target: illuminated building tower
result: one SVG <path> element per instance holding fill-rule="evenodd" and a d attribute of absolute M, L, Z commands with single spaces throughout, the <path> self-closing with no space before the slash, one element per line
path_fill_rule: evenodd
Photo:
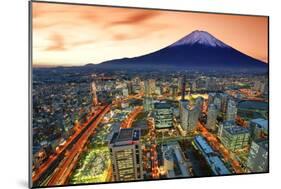
<path fill-rule="evenodd" d="M 188 125 L 187 132 L 189 133 L 193 133 L 197 124 L 199 117 L 200 113 L 200 109 L 198 105 L 197 107 L 196 105 L 192 107 L 191 107 L 189 115 Z"/>
<path fill-rule="evenodd" d="M 229 100 L 227 107 L 226 119 L 227 121 L 234 120 L 236 119 L 237 111 L 237 109 L 235 101 L 231 100 Z"/>
<path fill-rule="evenodd" d="M 185 100 L 181 100 L 180 99 L 179 104 L 180 120 L 182 129 L 186 131 L 188 127 L 189 113 L 189 101 Z"/>
<path fill-rule="evenodd" d="M 98 105 L 98 98 L 96 92 L 96 86 L 95 82 L 92 82 L 91 86 L 92 100 L 94 106 Z"/>
<path fill-rule="evenodd" d="M 185 100 L 185 96 L 186 86 L 186 80 L 184 76 L 182 80 L 181 83 L 182 81 L 181 86 L 181 100 Z"/>
<path fill-rule="evenodd" d="M 199 107 L 200 111 L 200 113 L 203 109 L 204 98 L 202 97 L 197 97 L 195 101 L 196 106 Z"/>
<path fill-rule="evenodd" d="M 228 95 L 224 93 L 223 93 L 219 96 L 221 96 L 221 109 L 222 113 L 226 113 L 227 109 L 228 102 L 227 104 L 228 100 Z"/>
<path fill-rule="evenodd" d="M 216 94 L 217 93 L 209 93 L 208 96 L 208 104 L 212 104 L 214 101 Z"/>
<path fill-rule="evenodd" d="M 207 121 L 207 128 L 213 131 L 217 130 L 216 129 L 217 115 L 218 114 L 216 106 L 214 104 L 210 104 L 208 108 Z"/>
<path fill-rule="evenodd" d="M 138 129 L 128 128 L 126 129 L 122 129 L 117 132 L 113 134 L 111 141 L 109 142 L 110 154 L 112 165 L 112 172 L 114 181 L 123 181 L 142 180 L 143 178 L 142 152 L 140 140 L 141 131 Z"/>
<path fill-rule="evenodd" d="M 221 100 L 219 96 L 216 96 L 214 99 L 213 103 L 216 107 L 219 113 L 221 110 Z"/>
<path fill-rule="evenodd" d="M 236 125 L 229 127 L 225 127 L 222 129 L 221 140 L 222 144 L 227 148 L 232 151 L 240 150 L 248 146 L 250 134 L 249 133 L 249 129 L 247 128 Z"/>
<path fill-rule="evenodd" d="M 172 99 L 175 100 L 176 100 L 177 96 L 177 87 L 174 85 L 172 85 L 170 89 L 171 91 Z"/>
<path fill-rule="evenodd" d="M 217 137 L 218 136 L 221 140 L 222 132 L 224 129 L 232 127 L 236 125 L 235 121 L 233 120 L 229 121 L 225 121 L 221 123 L 220 124 L 218 131 Z"/>
<path fill-rule="evenodd" d="M 154 111 L 155 115 L 155 126 L 157 129 L 170 128 L 173 126 L 173 113 L 171 107 L 171 105 L 167 103 L 155 103 Z"/>
<path fill-rule="evenodd" d="M 131 95 L 133 92 L 133 84 L 130 80 L 130 82 L 128 82 L 127 86 L 128 90 L 128 94 Z"/>
<path fill-rule="evenodd" d="M 266 139 L 257 139 L 259 140 L 252 141 L 249 154 L 248 157 L 247 163 L 247 167 L 249 170 L 249 171 L 254 173 L 259 172 L 268 172 L 268 140 Z"/>
<path fill-rule="evenodd" d="M 249 127 L 250 125 L 250 130 L 251 140 L 257 140 L 263 138 L 267 138 L 268 136 L 268 120 L 262 118 L 258 118 L 256 119 L 250 120 Z"/>
<path fill-rule="evenodd" d="M 148 82 L 149 87 L 149 91 L 150 95 L 155 94 L 156 86 L 156 81 L 153 79 L 149 79 Z"/>
<path fill-rule="evenodd" d="M 153 101 L 152 96 L 150 91 L 149 82 L 150 81 L 146 80 L 144 82 L 144 99 L 143 101 L 144 111 L 151 111 L 153 108 Z"/>

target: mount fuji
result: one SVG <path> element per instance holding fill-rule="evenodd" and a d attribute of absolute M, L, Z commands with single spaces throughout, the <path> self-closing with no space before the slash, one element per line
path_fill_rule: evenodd
<path fill-rule="evenodd" d="M 268 67 L 268 64 L 253 58 L 233 48 L 216 38 L 208 32 L 196 30 L 168 46 L 157 51 L 144 55 L 132 58 L 125 58 L 112 60 L 96 65 L 98 68 L 115 69 L 155 69 L 159 70 L 168 69 L 193 69 L 213 71 L 225 70 L 238 71 L 267 71 Z"/>

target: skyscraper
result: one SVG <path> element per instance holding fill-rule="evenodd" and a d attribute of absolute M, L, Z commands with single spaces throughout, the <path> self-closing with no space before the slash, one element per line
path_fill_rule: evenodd
<path fill-rule="evenodd" d="M 92 82 L 91 86 L 92 100 L 93 105 L 96 106 L 98 103 L 98 98 L 96 92 L 96 86 L 95 82 Z"/>
<path fill-rule="evenodd" d="M 180 100 L 179 102 L 180 120 L 182 129 L 188 133 L 190 133 L 194 132 L 196 126 L 198 121 L 199 116 L 201 111 L 200 112 L 200 107 L 196 104 L 192 106 L 188 103 L 190 102 L 186 100 Z"/>
<path fill-rule="evenodd" d="M 218 112 L 216 106 L 214 104 L 210 104 L 208 108 L 207 119 L 207 128 L 213 131 L 217 130 L 216 129 L 217 116 Z"/>
<path fill-rule="evenodd" d="M 236 119 L 237 111 L 237 109 L 235 101 L 231 100 L 229 100 L 227 107 L 226 119 L 227 121 L 234 120 Z"/>
<path fill-rule="evenodd" d="M 226 127 L 223 128 L 221 136 L 221 140 L 224 146 L 228 148 L 229 150 L 234 151 L 243 149 L 243 148 L 248 146 L 249 140 L 249 130 L 246 128 L 236 125 L 234 125 L 234 126 L 226 128 Z"/>
<path fill-rule="evenodd" d="M 180 120 L 182 129 L 186 131 L 188 127 L 189 113 L 189 101 L 185 100 L 181 100 L 180 99 L 179 104 Z"/>
<path fill-rule="evenodd" d="M 249 154 L 248 157 L 247 164 L 247 168 L 248 168 L 250 172 L 267 172 L 268 170 L 268 140 L 266 139 L 257 139 L 259 140 L 252 141 Z"/>
<path fill-rule="evenodd" d="M 110 142 L 109 143 L 110 152 L 111 160 L 112 164 L 113 176 L 114 181 L 123 181 L 142 180 L 143 178 L 142 152 L 141 147 L 140 139 L 141 131 L 138 129 L 128 128 L 126 129 L 122 129 L 118 132 L 114 133 Z"/>
<path fill-rule="evenodd" d="M 251 120 L 249 124 L 250 128 L 250 133 L 252 141 L 253 140 L 255 140 L 263 138 L 267 138 L 268 136 L 268 120 L 262 118 L 259 118 Z"/>
<path fill-rule="evenodd" d="M 185 96 L 186 84 L 186 79 L 184 76 L 181 81 L 181 100 L 185 100 Z"/>
<path fill-rule="evenodd" d="M 154 113 L 155 115 L 155 126 L 157 129 L 168 128 L 172 127 L 173 125 L 173 113 L 171 107 L 171 105 L 167 103 L 155 103 Z"/>
<path fill-rule="evenodd" d="M 151 93 L 151 88 L 149 86 L 149 82 L 150 81 L 146 80 L 144 82 L 144 98 L 143 102 L 144 110 L 147 111 L 151 111 L 153 108 L 153 101 Z"/>

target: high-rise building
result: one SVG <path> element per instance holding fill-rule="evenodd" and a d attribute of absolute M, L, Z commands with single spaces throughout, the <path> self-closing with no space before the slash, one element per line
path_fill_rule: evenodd
<path fill-rule="evenodd" d="M 192 106 L 189 111 L 190 111 L 189 116 L 188 125 L 187 132 L 194 132 L 195 129 L 197 125 L 200 114 L 200 112 L 201 112 L 199 107 L 195 105 L 196 106 Z"/>
<path fill-rule="evenodd" d="M 153 79 L 149 79 L 148 82 L 149 87 L 149 91 L 150 95 L 151 95 L 155 94 L 156 86 L 156 81 Z"/>
<path fill-rule="evenodd" d="M 122 90 L 122 94 L 124 97 L 128 97 L 129 93 L 128 89 L 127 88 L 123 88 Z"/>
<path fill-rule="evenodd" d="M 200 115 L 200 107 L 196 104 L 192 106 L 188 103 L 190 102 L 186 100 L 180 100 L 179 103 L 180 118 L 181 126 L 184 131 L 188 133 L 190 133 L 194 132 L 196 126 L 198 121 L 198 119 Z"/>
<path fill-rule="evenodd" d="M 128 92 L 128 93 L 130 96 L 133 92 L 133 84 L 130 80 L 127 84 Z"/>
<path fill-rule="evenodd" d="M 259 140 L 252 141 L 251 144 L 250 151 L 248 157 L 247 164 L 247 168 L 248 168 L 250 172 L 268 172 L 268 140 L 266 139 L 257 139 Z"/>
<path fill-rule="evenodd" d="M 227 109 L 228 101 L 228 95 L 224 93 L 222 93 L 221 95 L 220 93 L 221 99 L 221 109 L 222 113 L 226 113 Z"/>
<path fill-rule="evenodd" d="M 143 101 L 144 111 L 149 111 L 153 110 L 153 101 L 151 92 L 151 88 L 149 86 L 149 82 L 150 81 L 146 80 L 144 82 L 144 99 Z"/>
<path fill-rule="evenodd" d="M 153 100 L 152 97 L 144 97 L 143 103 L 144 109 L 144 111 L 149 112 L 147 111 L 152 111 L 154 108 Z"/>
<path fill-rule="evenodd" d="M 181 100 L 185 100 L 186 85 L 186 79 L 184 76 L 181 81 Z"/>
<path fill-rule="evenodd" d="M 220 95 L 218 95 L 216 96 L 215 97 L 213 101 L 213 103 L 216 107 L 219 113 L 221 110 L 221 102 Z"/>
<path fill-rule="evenodd" d="M 112 137 L 109 143 L 111 161 L 112 163 L 112 174 L 114 181 L 123 181 L 142 180 L 143 178 L 142 152 L 140 140 L 141 131 L 138 129 L 129 128 L 125 129 L 122 129 L 112 135 Z"/>
<path fill-rule="evenodd" d="M 216 94 L 217 93 L 209 93 L 208 96 L 208 104 L 212 104 L 214 101 Z"/>
<path fill-rule="evenodd" d="M 213 131 L 217 130 L 216 129 L 217 118 L 218 112 L 216 106 L 214 104 L 210 104 L 208 107 L 207 120 L 207 128 Z"/>
<path fill-rule="evenodd" d="M 231 100 L 229 100 L 228 103 L 227 107 L 226 120 L 230 121 L 231 120 L 235 120 L 237 115 L 237 107 L 235 101 Z"/>
<path fill-rule="evenodd" d="M 203 110 L 204 98 L 199 96 L 199 97 L 196 98 L 195 103 L 198 108 L 199 106 L 200 112 Z"/>
<path fill-rule="evenodd" d="M 230 150 L 233 151 L 239 150 L 244 148 L 248 146 L 250 134 L 249 135 L 249 131 L 247 128 L 236 125 L 234 125 L 234 126 L 226 128 L 225 126 L 222 131 L 221 138 L 220 136 L 223 145 Z"/>
<path fill-rule="evenodd" d="M 180 120 L 182 129 L 186 131 L 188 127 L 189 113 L 189 101 L 185 100 L 180 100 L 179 103 L 179 108 Z"/>
<path fill-rule="evenodd" d="M 171 128 L 173 125 L 173 112 L 170 104 L 166 103 L 155 103 L 154 106 L 155 124 L 156 129 Z"/>
<path fill-rule="evenodd" d="M 221 138 L 223 129 L 229 128 L 235 126 L 236 126 L 236 124 L 234 120 L 229 120 L 231 121 L 225 121 L 221 123 L 220 123 L 217 136 L 220 138 Z"/>
<path fill-rule="evenodd" d="M 258 118 L 256 119 L 250 120 L 249 127 L 250 127 L 250 131 L 251 139 L 254 140 L 260 139 L 263 138 L 267 138 L 268 136 L 268 120 L 262 118 Z"/>
<path fill-rule="evenodd" d="M 170 88 L 170 93 L 172 97 L 172 100 L 176 100 L 177 96 L 177 87 L 174 85 L 173 84 Z"/>
<path fill-rule="evenodd" d="M 92 82 L 91 86 L 92 100 L 93 105 L 96 106 L 98 103 L 98 98 L 96 92 L 97 88 L 96 90 L 96 86 L 95 82 Z"/>

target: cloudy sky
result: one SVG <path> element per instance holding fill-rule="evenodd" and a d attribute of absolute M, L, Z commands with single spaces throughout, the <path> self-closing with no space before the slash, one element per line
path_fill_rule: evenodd
<path fill-rule="evenodd" d="M 58 4 L 53 4 L 34 2 L 32 3 L 33 15 L 33 66 L 83 65 L 89 63 L 93 63 L 97 64 L 107 60 L 126 57 L 135 57 L 155 51 L 167 46 L 195 30 L 202 30 L 207 31 L 227 44 L 240 51 L 253 57 L 266 62 L 268 55 L 267 17 L 261 17 L 194 13 L 186 12 L 162 11 L 139 9 L 130 9 L 106 7 L 89 6 Z"/>

